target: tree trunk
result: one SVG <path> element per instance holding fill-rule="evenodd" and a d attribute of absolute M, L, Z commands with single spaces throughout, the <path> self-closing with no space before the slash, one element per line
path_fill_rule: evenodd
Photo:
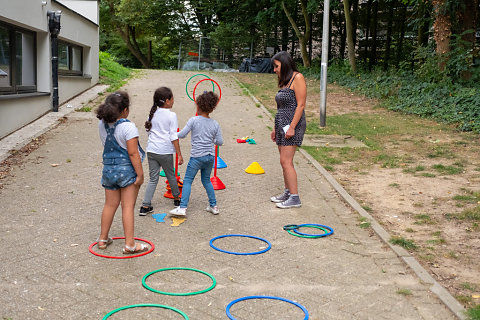
<path fill-rule="evenodd" d="M 428 37 L 429 25 L 427 21 L 429 19 L 430 15 L 430 13 L 428 9 L 427 11 L 426 4 L 426 0 L 424 0 L 418 5 L 420 6 L 418 12 L 419 13 L 418 18 L 419 19 L 423 20 L 423 22 L 419 27 L 418 31 L 417 32 L 417 37 L 418 45 L 419 47 L 428 45 Z"/>
<path fill-rule="evenodd" d="M 370 27 L 371 7 L 372 0 L 368 0 L 367 5 L 367 17 L 365 37 L 364 54 L 364 63 L 367 64 L 369 52 L 368 47 L 369 47 Z"/>
<path fill-rule="evenodd" d="M 356 45 L 357 39 L 357 35 L 358 15 L 358 8 L 359 0 L 353 0 L 353 8 L 351 17 L 352 22 L 353 40 L 354 46 Z"/>
<path fill-rule="evenodd" d="M 391 44 L 392 34 L 393 19 L 394 13 L 394 6 L 396 5 L 395 1 L 392 1 L 389 6 L 388 18 L 387 33 L 386 38 L 385 53 L 384 62 L 384 66 L 383 66 L 385 71 L 388 69 L 390 57 Z"/>
<path fill-rule="evenodd" d="M 376 63 L 377 57 L 376 58 L 377 42 L 377 35 L 378 15 L 378 3 L 379 2 L 375 1 L 373 11 L 374 9 L 374 17 L 372 35 L 373 40 L 372 49 L 371 55 L 369 61 L 369 70 L 371 70 Z"/>
<path fill-rule="evenodd" d="M 398 67 L 403 56 L 403 42 L 405 34 L 406 12 L 407 14 L 407 7 L 406 3 L 403 7 L 400 22 L 401 20 L 400 34 L 398 40 L 398 45 L 396 59 L 396 66 Z"/>
<path fill-rule="evenodd" d="M 286 6 L 284 1 L 282 1 L 282 7 L 296 34 L 299 41 L 301 53 L 303 64 L 306 68 L 310 67 L 310 63 L 307 50 L 307 44 L 310 37 L 311 27 L 306 7 L 306 0 L 300 0 L 303 17 L 305 21 L 305 32 L 306 33 L 302 34 L 297 25 Z"/>
<path fill-rule="evenodd" d="M 342 14 L 341 10 L 338 10 L 338 17 L 337 26 L 336 28 L 340 34 L 340 41 L 339 54 L 342 61 L 345 57 L 346 41 L 346 24 L 343 23 Z"/>
<path fill-rule="evenodd" d="M 136 40 L 135 28 L 127 25 L 123 26 L 118 23 L 114 23 L 115 29 L 122 39 L 126 45 L 128 50 L 134 55 L 144 68 L 151 68 L 151 62 L 142 52 Z M 115 17 L 115 8 L 113 2 L 107 1 L 111 15 Z"/>
<path fill-rule="evenodd" d="M 452 34 L 452 26 L 450 17 L 444 8 L 446 4 L 446 0 L 432 0 L 435 16 L 435 20 L 433 24 L 434 34 L 434 38 L 436 42 L 436 53 L 439 58 L 439 69 L 444 70 L 449 57 L 447 56 L 450 51 L 450 38 Z"/>
<path fill-rule="evenodd" d="M 355 47 L 353 39 L 353 29 L 350 12 L 350 5 L 349 0 L 343 0 L 345 15 L 345 22 L 347 38 L 348 54 L 349 61 L 351 69 L 354 73 L 356 70 L 355 51 Z"/>

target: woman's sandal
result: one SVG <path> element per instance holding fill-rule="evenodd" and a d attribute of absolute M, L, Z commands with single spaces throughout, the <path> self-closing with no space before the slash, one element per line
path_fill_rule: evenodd
<path fill-rule="evenodd" d="M 107 248 L 112 242 L 113 244 L 113 239 L 111 238 L 106 239 L 108 240 L 103 240 L 97 239 L 97 243 L 98 249 L 102 249 L 103 250 Z"/>
<path fill-rule="evenodd" d="M 125 246 L 123 249 L 123 254 L 134 254 L 143 252 L 148 251 L 149 247 L 147 245 L 143 244 L 139 244 L 140 247 L 137 250 L 137 243 L 134 243 L 136 244 L 132 247 L 130 247 L 126 245 Z"/>

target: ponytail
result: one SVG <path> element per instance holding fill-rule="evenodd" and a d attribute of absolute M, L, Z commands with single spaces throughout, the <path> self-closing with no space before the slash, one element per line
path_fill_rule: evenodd
<path fill-rule="evenodd" d="M 145 125 L 146 130 L 149 131 L 151 130 L 152 126 L 151 119 L 152 121 L 153 116 L 156 111 L 158 107 L 155 105 L 153 105 L 150 111 L 148 120 L 146 121 L 144 127 Z"/>

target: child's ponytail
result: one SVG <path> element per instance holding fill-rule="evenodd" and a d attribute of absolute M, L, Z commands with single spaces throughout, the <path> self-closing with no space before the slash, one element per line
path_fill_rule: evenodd
<path fill-rule="evenodd" d="M 145 123 L 145 127 L 147 131 L 150 131 L 152 127 L 152 123 L 151 121 L 157 109 L 163 107 L 167 99 L 172 99 L 173 95 L 172 90 L 166 87 L 161 87 L 157 89 L 156 88 L 153 99 L 153 105 L 151 108 L 148 119 Z"/>
<path fill-rule="evenodd" d="M 106 98 L 104 103 L 99 106 L 96 111 L 98 119 L 102 120 L 107 123 L 112 123 L 116 121 L 120 116 L 123 111 L 129 107 L 129 97 L 127 93 L 122 91 L 118 91 L 111 94 Z"/>

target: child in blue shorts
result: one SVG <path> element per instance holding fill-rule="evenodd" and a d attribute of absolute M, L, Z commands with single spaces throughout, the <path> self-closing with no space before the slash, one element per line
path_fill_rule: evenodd
<path fill-rule="evenodd" d="M 100 138 L 104 146 L 103 157 L 102 185 L 105 189 L 105 202 L 101 218 L 101 233 L 97 240 L 99 249 L 106 249 L 113 241 L 108 235 L 116 211 L 120 203 L 122 204 L 122 219 L 125 237 L 125 245 L 123 249 L 123 254 L 133 254 L 146 251 L 150 248 L 144 244 L 136 244 L 134 240 L 134 208 L 139 189 L 144 180 L 142 161 L 145 155 L 138 141 L 138 130 L 135 124 L 126 119 L 129 114 L 129 95 L 125 92 L 117 91 L 107 97 L 105 101 L 97 110 L 97 114 Z"/>

